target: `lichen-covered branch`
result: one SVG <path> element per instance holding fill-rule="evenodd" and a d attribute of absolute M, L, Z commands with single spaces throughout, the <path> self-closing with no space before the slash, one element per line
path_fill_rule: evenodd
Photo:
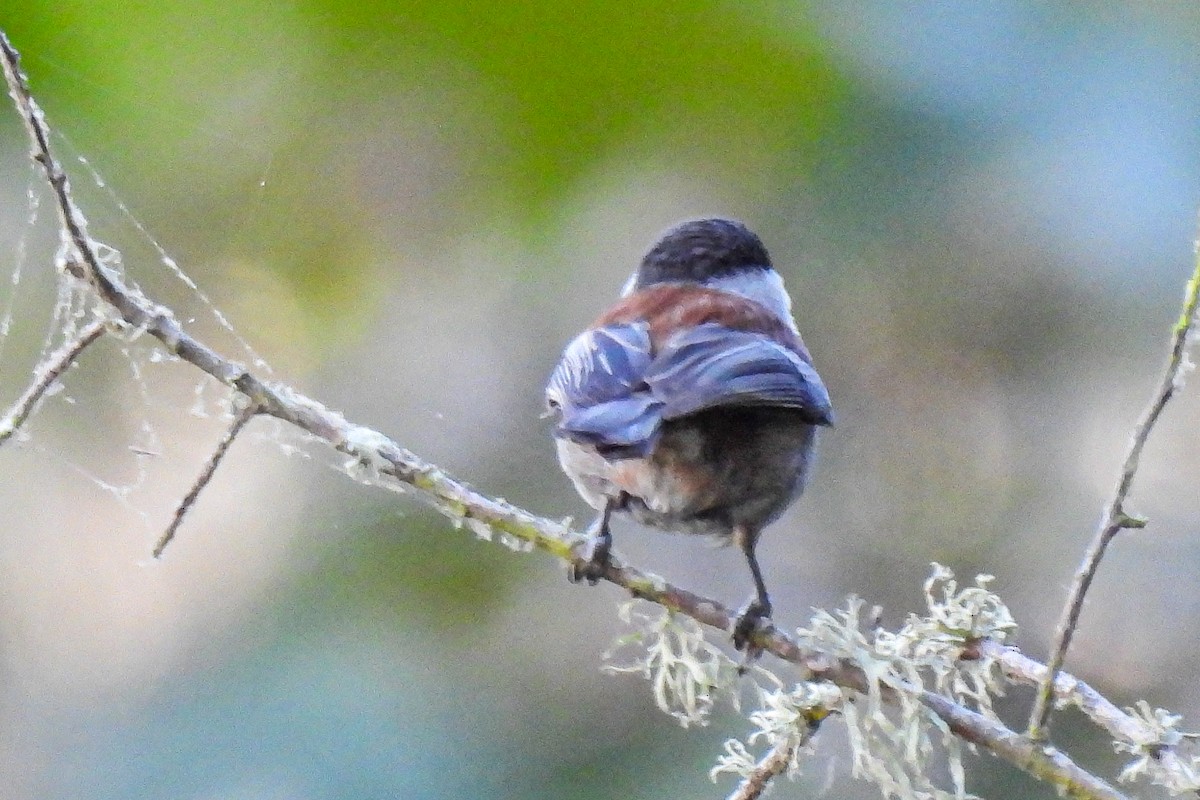
<path fill-rule="evenodd" d="M 1055 678 L 1062 666 L 1080 617 L 1084 600 L 1109 544 L 1120 530 L 1144 528 L 1148 520 L 1126 511 L 1124 506 L 1137 471 L 1144 446 L 1163 409 L 1179 387 L 1188 368 L 1187 346 L 1196 321 L 1197 306 L 1200 301 L 1200 250 L 1198 250 L 1193 273 L 1186 287 L 1182 311 L 1172 333 L 1169 353 L 1162 378 L 1150 402 L 1135 426 L 1112 498 L 1108 501 L 1095 534 L 1075 575 L 1058 623 L 1046 673 L 1038 687 L 1028 726 L 1028 735 L 1035 740 L 1044 740 L 1053 706 L 1052 699 Z"/>
<path fill-rule="evenodd" d="M 763 756 L 729 796 L 726 800 L 756 800 L 764 794 L 773 779 L 786 772 L 791 763 L 794 752 L 805 742 L 780 741 Z"/>
<path fill-rule="evenodd" d="M 1086 682 L 1068 673 L 1060 671 L 1054 681 L 1054 695 L 1057 703 L 1076 707 L 1099 727 L 1107 732 L 1114 740 L 1131 742 L 1144 740 L 1150 733 L 1149 729 L 1138 719 L 1119 708 Z M 1021 653 L 1017 648 L 986 640 L 978 645 L 980 654 L 994 658 L 1009 681 L 1036 687 L 1045 681 L 1047 666 Z"/>
<path fill-rule="evenodd" d="M 49 128 L 18 66 L 18 54 L 0 31 L 0 53 L 9 90 L 30 137 L 32 158 L 41 166 L 54 197 L 61 224 L 65 255 L 61 268 L 93 288 L 124 323 L 157 339 L 167 350 L 243 396 L 244 408 L 279 418 L 303 430 L 350 457 L 348 466 L 365 481 L 395 489 L 414 487 L 446 516 L 487 538 L 496 535 L 510 545 L 543 551 L 566 561 L 577 559 L 585 539 L 565 523 L 540 517 L 504 501 L 488 497 L 403 448 L 380 432 L 349 422 L 338 413 L 280 383 L 264 380 L 246 367 L 228 359 L 186 332 L 171 310 L 152 301 L 105 264 L 72 195 L 68 178 L 50 146 Z M 920 704 L 941 728 L 961 740 L 983 748 L 1073 797 L 1115 800 L 1125 797 L 1105 781 L 1078 766 L 1065 754 L 1011 730 L 997 720 L 947 696 L 899 678 L 883 686 L 877 675 L 871 679 L 853 659 L 801 643 L 771 626 L 754 634 L 755 646 L 799 667 L 803 680 L 828 682 L 886 703 L 906 698 Z M 701 596 L 614 558 L 601 577 L 632 594 L 721 631 L 729 631 L 737 614 L 717 601 Z M 1053 684 L 1064 696 L 1097 706 L 1089 690 L 1061 673 Z M 1102 723 L 1109 730 L 1139 730 L 1143 742 L 1155 736 L 1156 728 L 1127 715 L 1125 721 Z M 1014 675 L 1033 675 L 1037 670 L 1017 659 L 1015 651 L 1003 650 L 997 657 Z M 242 416 L 223 441 L 226 447 L 252 413 Z M 962 657 L 973 657 L 966 646 Z"/>

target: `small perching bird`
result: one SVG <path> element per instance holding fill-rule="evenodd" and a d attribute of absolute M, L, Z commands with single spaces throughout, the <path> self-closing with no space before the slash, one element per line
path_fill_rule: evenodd
<path fill-rule="evenodd" d="M 738 544 L 747 560 L 757 591 L 738 616 L 732 634 L 736 649 L 746 649 L 757 626 L 771 615 L 771 604 L 754 550 L 761 532 L 800 495 L 812 464 L 817 427 L 832 425 L 831 400 L 792 319 L 791 302 L 761 240 L 741 223 L 722 218 L 687 221 L 668 230 L 644 257 L 618 302 L 568 345 L 546 388 L 546 400 L 559 419 L 554 432 L 560 464 L 586 502 L 599 511 L 583 558 L 571 566 L 569 578 L 595 584 L 607 568 L 612 539 L 608 523 L 613 512 L 626 512 L 643 524 L 670 531 L 713 535 Z"/>

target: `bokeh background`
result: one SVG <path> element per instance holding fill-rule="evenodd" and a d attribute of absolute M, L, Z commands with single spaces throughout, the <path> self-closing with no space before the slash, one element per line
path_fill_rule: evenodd
<path fill-rule="evenodd" d="M 1192 4 L 657 2 L 191 2 L 5 0 L 0 22 L 19 49 L 98 238 L 120 249 L 130 276 L 233 358 L 267 360 L 276 375 L 482 488 L 551 517 L 587 514 L 554 462 L 540 405 L 543 381 L 564 343 L 609 301 L 660 229 L 693 214 L 735 215 L 761 233 L 783 274 L 838 415 L 807 496 L 765 535 L 760 551 L 781 624 L 796 625 L 853 592 L 884 607 L 888 625 L 919 607 L 930 560 L 948 564 L 964 579 L 991 572 L 1022 626 L 1018 643 L 1042 658 L 1069 579 L 1113 484 L 1131 427 L 1156 382 L 1190 265 L 1200 198 L 1200 8 Z M 223 429 L 221 390 L 144 342 L 97 344 L 0 461 L 0 798 L 497 798 L 724 797 L 705 775 L 726 737 L 746 733 L 736 716 L 687 732 L 654 709 L 646 683 L 600 673 L 601 655 L 620 630 L 615 589 L 569 587 L 559 564 L 478 541 L 407 496 L 354 484 L 332 454 L 265 420 L 252 424 L 159 563 L 148 552 Z M 1190 386 L 1170 407 L 1145 456 L 1132 503 L 1152 526 L 1119 538 L 1100 572 L 1068 665 L 1124 706 L 1141 697 L 1199 721 L 1200 387 Z M 45 341 L 53 306 L 54 218 L 14 113 L 3 112 L 0 129 L 0 408 L 17 397 Z M 622 525 L 617 548 L 636 563 L 736 605 L 750 585 L 737 553 Z M 829 725 L 804 779 L 778 788 L 776 797 L 876 797 L 875 788 L 851 780 L 842 734 Z M 972 764 L 970 788 L 988 797 L 1050 797 L 1052 792 L 984 756 Z M 1118 762 L 1076 715 L 1063 714 L 1055 731 L 1084 764 L 1112 775 Z M 165 266 L 155 242 L 192 276 L 244 342 Z M 1014 689 L 1003 712 L 1019 725 L 1030 693 Z"/>

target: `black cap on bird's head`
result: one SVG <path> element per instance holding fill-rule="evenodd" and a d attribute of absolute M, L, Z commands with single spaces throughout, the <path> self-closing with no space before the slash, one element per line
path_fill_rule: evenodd
<path fill-rule="evenodd" d="M 705 283 L 715 278 L 730 277 L 742 272 L 771 269 L 772 265 L 765 247 L 757 235 L 740 222 L 718 218 L 685 221 L 667 230 L 644 257 L 637 271 L 633 288 L 639 289 L 659 283 L 684 282 Z"/>

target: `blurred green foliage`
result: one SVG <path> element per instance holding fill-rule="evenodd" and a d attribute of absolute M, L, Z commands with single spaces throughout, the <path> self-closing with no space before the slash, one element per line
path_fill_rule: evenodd
<path fill-rule="evenodd" d="M 789 168 L 801 178 L 816 158 L 811 145 L 831 137 L 846 82 L 816 49 L 801 6 L 783 31 L 753 25 L 753 10 L 721 2 L 534 2 L 274 3 L 222 3 L 34 2 L 15 0 L 7 8 L 9 34 L 20 43 L 37 90 L 53 110 L 85 123 L 71 135 L 126 161 L 121 168 L 153 173 L 163 161 L 187 161 L 184 150 L 201 122 L 196 112 L 264 77 L 296 72 L 293 93 L 264 98 L 282 118 L 327 113 L 329 98 L 336 104 L 390 92 L 390 87 L 449 83 L 447 101 L 488 104 L 471 110 L 491 141 L 479 157 L 487 181 L 467 187 L 528 222 L 551 214 L 569 185 L 616 153 L 661 151 L 730 177 L 764 176 L 786 152 Z M 411 111 L 398 106 L 387 113 L 404 118 Z M 306 135 L 301 123 L 292 135 Z"/>
<path fill-rule="evenodd" d="M 720 2 L 551 2 L 257 3 L 51 2 L 14 0 L 2 20 L 24 54 L 35 91 L 54 119 L 70 120 L 70 139 L 140 208 L 157 209 L 153 196 L 169 197 L 170 219 L 147 212 L 149 227 L 178 244 L 191 231 L 223 230 L 228 259 L 254 258 L 295 289 L 304 339 L 337 347 L 361 329 L 346 312 L 373 304 L 371 289 L 377 239 L 369 225 L 379 201 L 354 173 L 378 169 L 369 162 L 388 154 L 359 154 L 355 130 L 370 113 L 380 135 L 428 128 L 450 143 L 466 143 L 452 174 L 440 176 L 450 197 L 430 226 L 443 232 L 499 226 L 537 242 L 580 182 L 613 162 L 658 157 L 679 171 L 737 183 L 740 192 L 779 192 L 778 175 L 802 183 L 817 161 L 821 143 L 836 141 L 845 81 L 816 49 L 801 8 L 783 31 L 755 26 L 751 10 Z M 404 236 L 405 247 L 418 251 L 424 235 L 420 218 Z M 165 165 L 179 174 L 178 182 L 162 182 Z M 546 268 L 527 266 L 531 277 Z"/>

